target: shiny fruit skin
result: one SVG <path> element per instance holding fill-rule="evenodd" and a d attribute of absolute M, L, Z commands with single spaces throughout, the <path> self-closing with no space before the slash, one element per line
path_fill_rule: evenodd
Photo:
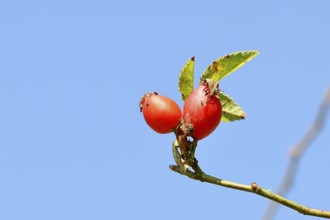
<path fill-rule="evenodd" d="M 148 93 L 144 95 L 140 102 L 140 109 L 143 113 L 144 118 L 150 128 L 151 128 L 158 133 L 163 134 L 170 133 L 180 124 L 181 120 L 181 112 L 180 108 L 176 102 L 169 98 L 165 96 L 159 95 L 155 92 L 151 93 Z"/>
<path fill-rule="evenodd" d="M 221 103 L 219 99 L 214 92 L 209 90 L 208 85 L 204 83 L 199 85 L 187 98 L 184 104 L 183 111 L 183 117 L 184 123 L 187 123 L 193 125 L 193 132 L 192 137 L 197 140 L 201 140 L 209 135 L 216 129 L 220 122 L 222 115 L 222 108 Z"/>

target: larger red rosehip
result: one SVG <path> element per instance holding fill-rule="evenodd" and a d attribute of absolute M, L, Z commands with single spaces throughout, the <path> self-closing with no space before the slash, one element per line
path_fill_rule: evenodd
<path fill-rule="evenodd" d="M 145 94 L 142 98 L 140 102 L 140 109 L 143 113 L 145 120 L 150 127 L 155 131 L 162 134 L 169 133 L 173 131 L 181 122 L 181 111 L 179 105 L 171 99 L 165 96 L 157 95 L 159 94 L 155 92 L 153 93 L 149 93 Z"/>
<path fill-rule="evenodd" d="M 193 125 L 193 132 L 191 136 L 197 140 L 200 140 L 211 134 L 216 128 L 219 124 L 222 116 L 222 108 L 221 103 L 219 99 L 216 95 L 216 88 L 210 84 L 205 81 L 198 86 L 187 98 L 184 104 L 183 111 L 183 116 L 184 122 Z"/>

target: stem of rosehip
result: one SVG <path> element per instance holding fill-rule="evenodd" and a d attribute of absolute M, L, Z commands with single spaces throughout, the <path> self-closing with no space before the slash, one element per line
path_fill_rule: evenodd
<path fill-rule="evenodd" d="M 197 146 L 198 141 L 194 139 L 193 140 L 193 141 L 188 140 L 187 136 L 184 133 L 183 135 L 180 126 L 178 126 L 178 127 L 174 132 L 176 139 L 172 144 L 172 148 L 173 156 L 177 166 L 175 166 L 180 172 L 186 173 L 187 171 L 192 172 L 187 169 L 191 168 L 195 171 L 200 172 L 202 172 L 197 163 L 198 163 L 196 157 L 195 159 L 195 154 Z M 174 165 L 173 165 L 169 167 L 173 167 Z M 180 148 L 180 153 L 179 151 Z"/>

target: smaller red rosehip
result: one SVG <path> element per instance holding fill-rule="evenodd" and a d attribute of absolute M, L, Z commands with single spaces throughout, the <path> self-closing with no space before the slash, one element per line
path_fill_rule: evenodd
<path fill-rule="evenodd" d="M 200 140 L 211 134 L 216 128 L 219 124 L 222 116 L 222 108 L 220 100 L 217 96 L 218 86 L 217 82 L 210 79 L 206 79 L 186 98 L 183 109 L 183 118 L 184 122 L 193 126 L 193 132 L 191 136 L 196 140 Z"/>
<path fill-rule="evenodd" d="M 181 120 L 181 112 L 180 108 L 175 101 L 165 96 L 158 95 L 158 93 L 154 92 L 149 92 L 142 97 L 139 104 L 140 110 L 143 114 L 145 120 L 149 126 L 151 128 L 158 133 L 163 134 L 169 133 L 173 131 L 180 124 Z"/>

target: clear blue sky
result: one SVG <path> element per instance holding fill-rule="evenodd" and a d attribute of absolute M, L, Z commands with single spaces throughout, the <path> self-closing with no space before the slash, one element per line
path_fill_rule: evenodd
<path fill-rule="evenodd" d="M 266 199 L 249 194 L 194 181 L 170 171 L 167 166 L 172 163 L 171 146 L 174 135 L 157 135 L 146 125 L 138 107 L 139 98 L 147 91 L 156 91 L 173 99 L 182 105 L 177 88 L 178 73 L 190 56 L 196 55 L 195 75 L 197 79 L 208 64 L 222 55 L 241 50 L 257 49 L 261 52 L 255 59 L 224 80 L 220 87 L 229 94 L 244 108 L 249 116 L 245 121 L 223 124 L 208 138 L 199 143 L 197 156 L 204 171 L 221 178 L 247 184 L 254 181 L 263 187 L 275 191 L 281 180 L 287 163 L 289 150 L 303 134 L 313 120 L 322 97 L 330 81 L 329 57 L 330 45 L 330 0 L 306 1 L 146 1 L 13 1 L 0 3 L 0 201 L 0 219 L 12 220 L 159 219 L 260 219 L 268 202 Z M 287 196 L 295 201 L 315 208 L 330 209 L 329 168 L 329 119 L 325 129 L 303 157 L 294 190 Z M 277 219 L 312 219 L 283 207 L 277 215 Z"/>

